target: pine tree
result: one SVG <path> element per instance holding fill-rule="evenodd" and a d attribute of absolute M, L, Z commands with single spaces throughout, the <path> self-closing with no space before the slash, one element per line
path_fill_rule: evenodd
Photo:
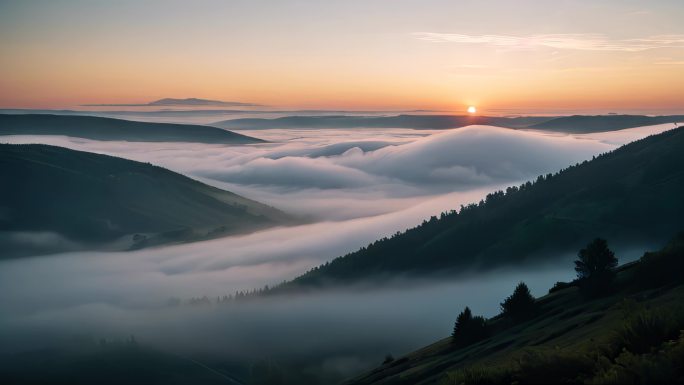
<path fill-rule="evenodd" d="M 452 334 L 452 341 L 457 340 L 459 336 L 461 336 L 468 327 L 472 321 L 472 311 L 467 306 L 457 317 Z"/>
<path fill-rule="evenodd" d="M 518 320 L 525 319 L 531 315 L 534 309 L 535 302 L 535 298 L 532 296 L 528 287 L 524 282 L 520 282 L 516 287 L 512 295 L 508 297 L 500 304 L 503 315 Z"/>
<path fill-rule="evenodd" d="M 459 347 L 466 346 L 483 339 L 488 336 L 488 330 L 485 317 L 479 316 L 473 316 L 468 306 L 457 317 L 452 334 L 452 344 Z"/>

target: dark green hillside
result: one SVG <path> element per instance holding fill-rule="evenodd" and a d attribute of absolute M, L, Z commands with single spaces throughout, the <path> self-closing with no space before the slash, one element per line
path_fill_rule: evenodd
<path fill-rule="evenodd" d="M 16 145 L 0 144 L 0 240 L 11 244 L 10 232 L 45 232 L 56 233 L 73 241 L 93 246 L 113 241 L 125 235 L 130 242 L 136 233 L 135 243 L 127 246 L 139 247 L 172 241 L 182 241 L 244 232 L 284 223 L 286 216 L 277 210 L 229 192 L 215 188 L 157 166 L 108 156 L 44 145 Z M 15 250 L 21 255 L 29 250 Z M 6 247 L 3 256 L 11 253 Z"/>
<path fill-rule="evenodd" d="M 104 140 L 153 142 L 166 141 L 190 142 L 224 144 L 238 144 L 261 143 L 262 140 L 220 129 L 213 127 L 198 125 L 140 122 L 117 119 L 88 116 L 76 116 L 37 114 L 0 114 L 0 135 L 62 135 L 89 139 Z"/>
<path fill-rule="evenodd" d="M 305 286 L 329 283 L 346 283 L 376 275 L 393 275 L 399 273 L 428 273 L 454 271 L 465 269 L 490 269 L 548 258 L 561 252 L 576 250 L 579 246 L 597 235 L 611 239 L 616 243 L 632 244 L 662 242 L 684 226 L 684 128 L 679 128 L 626 145 L 614 151 L 557 173 L 539 177 L 535 183 L 527 183 L 488 195 L 485 201 L 464 207 L 458 212 L 445 213 L 403 233 L 377 241 L 370 245 L 312 270 L 285 286 Z"/>
<path fill-rule="evenodd" d="M 526 320 L 516 322 L 502 314 L 486 321 L 490 335 L 481 340 L 464 345 L 455 344 L 456 339 L 448 338 L 382 365 L 349 381 L 348 384 L 367 385 L 373 384 L 398 385 L 440 384 L 445 385 L 475 384 L 684 384 L 684 246 L 684 233 L 680 235 L 661 251 L 644 255 L 640 261 L 621 267 L 608 295 L 589 298 L 583 295 L 575 283 L 558 285 L 547 295 L 537 299 Z M 454 317 L 460 309 L 454 309 Z"/>

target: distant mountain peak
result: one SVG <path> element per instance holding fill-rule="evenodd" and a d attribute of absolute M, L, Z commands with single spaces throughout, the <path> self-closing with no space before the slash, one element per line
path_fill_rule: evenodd
<path fill-rule="evenodd" d="M 164 98 L 149 103 L 146 105 L 153 106 L 223 106 L 259 106 L 256 104 L 239 102 L 229 101 L 225 101 L 213 100 L 197 98 Z"/>
<path fill-rule="evenodd" d="M 196 106 L 205 106 L 203 107 L 211 106 L 234 107 L 251 107 L 262 106 L 258 104 L 232 101 L 224 101 L 196 98 L 164 98 L 147 103 L 117 104 L 85 104 L 81 106 L 117 106 L 140 107 L 152 107 L 175 106 L 185 106 L 189 107 Z"/>

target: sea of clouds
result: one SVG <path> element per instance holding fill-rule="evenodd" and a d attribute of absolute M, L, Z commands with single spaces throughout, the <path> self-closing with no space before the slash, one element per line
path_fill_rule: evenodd
<path fill-rule="evenodd" d="M 202 352 L 246 358 L 303 356 L 316 357 L 316 364 L 343 376 L 378 362 L 385 353 L 401 354 L 447 335 L 456 314 L 466 305 L 487 316 L 497 314 L 498 304 L 521 279 L 527 281 L 535 294 L 542 295 L 555 281 L 572 278 L 571 255 L 556 259 L 557 263 L 532 269 L 514 269 L 451 282 L 400 280 L 373 290 L 357 288 L 259 301 L 244 305 L 168 308 L 165 304 L 169 298 L 211 297 L 273 284 L 292 278 L 314 266 L 421 222 L 424 218 L 479 200 L 492 190 L 519 183 L 584 160 L 628 142 L 670 128 L 666 125 L 595 134 L 569 135 L 478 126 L 442 131 L 397 129 L 311 130 L 274 130 L 240 131 L 270 141 L 266 144 L 234 146 L 187 143 L 144 143 L 89 140 L 57 136 L 5 136 L 0 141 L 12 143 L 44 143 L 153 163 L 309 219 L 308 224 L 266 230 L 252 234 L 130 252 L 75 252 L 0 262 L 0 346 L 6 351 L 34 348 L 60 334 L 87 333 L 96 336 L 132 335 L 153 345 L 187 353 Z M 633 251 L 628 258 L 636 258 L 641 251 Z"/>

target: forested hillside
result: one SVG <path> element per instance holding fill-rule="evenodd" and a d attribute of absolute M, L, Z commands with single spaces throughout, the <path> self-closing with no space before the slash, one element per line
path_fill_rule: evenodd
<path fill-rule="evenodd" d="M 679 128 L 632 143 L 611 152 L 553 174 L 541 176 L 535 181 L 491 193 L 483 201 L 431 218 L 415 228 L 375 242 L 361 249 L 313 269 L 281 288 L 289 287 L 351 282 L 368 277 L 403 273 L 416 274 L 477 269 L 490 269 L 554 257 L 561 252 L 574 250 L 589 239 L 598 235 L 629 244 L 662 242 L 680 229 L 684 215 L 684 141 L 684 128 Z"/>

